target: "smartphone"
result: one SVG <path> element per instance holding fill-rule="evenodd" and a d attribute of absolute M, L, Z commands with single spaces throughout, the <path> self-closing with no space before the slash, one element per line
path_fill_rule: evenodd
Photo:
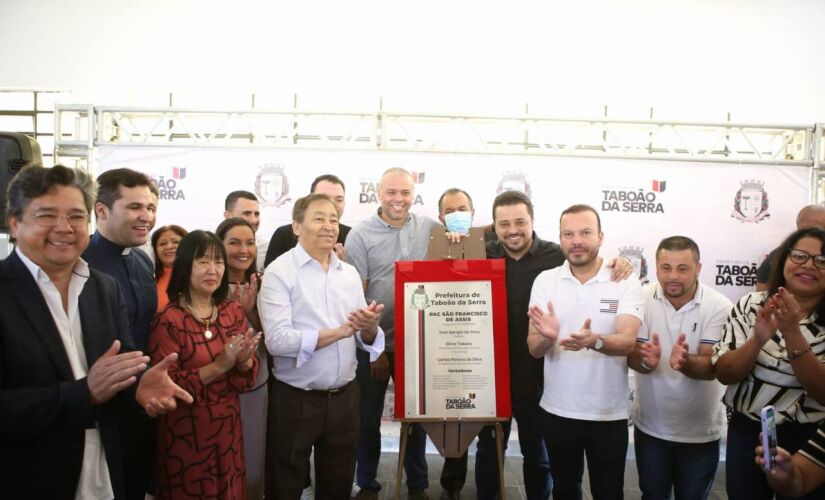
<path fill-rule="evenodd" d="M 777 444 L 777 440 L 775 418 L 773 406 L 766 406 L 761 411 L 762 437 L 762 443 L 764 464 L 763 468 L 767 470 L 774 469 Z"/>

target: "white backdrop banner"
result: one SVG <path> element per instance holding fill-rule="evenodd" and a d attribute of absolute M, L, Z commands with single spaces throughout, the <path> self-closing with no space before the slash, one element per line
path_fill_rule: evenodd
<path fill-rule="evenodd" d="M 222 218 L 225 195 L 234 190 L 254 191 L 261 201 L 262 221 L 258 236 L 267 239 L 277 227 L 290 221 L 293 200 L 307 194 L 314 177 L 331 172 L 345 181 L 347 206 L 342 222 L 352 225 L 374 213 L 379 205 L 377 190 L 381 172 L 397 165 L 411 171 L 416 182 L 413 212 L 437 217 L 437 200 L 445 189 L 456 186 L 470 192 L 476 209 L 474 225 L 490 224 L 492 200 L 504 189 L 519 189 L 530 196 L 535 208 L 535 229 L 540 237 L 557 242 L 559 213 L 574 203 L 586 203 L 600 211 L 605 239 L 601 255 L 611 257 L 621 253 L 633 261 L 643 281 L 655 279 L 655 250 L 661 238 L 679 234 L 696 239 L 702 253 L 702 280 L 734 300 L 755 287 L 755 268 L 795 227 L 796 212 L 810 200 L 810 168 L 666 161 L 451 154 L 327 151 L 304 151 L 110 146 L 99 148 L 99 172 L 126 166 L 145 172 L 156 181 L 161 191 L 157 225 L 178 224 L 188 229 L 215 229 Z"/>

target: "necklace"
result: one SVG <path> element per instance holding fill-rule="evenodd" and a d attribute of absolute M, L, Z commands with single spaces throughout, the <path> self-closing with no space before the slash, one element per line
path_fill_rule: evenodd
<path fill-rule="evenodd" d="M 213 335 L 210 329 L 211 326 L 215 325 L 217 317 L 217 308 L 215 307 L 214 300 L 211 304 L 211 314 L 209 318 L 202 318 L 197 315 L 194 310 L 191 304 L 184 300 L 184 306 L 190 313 L 198 323 L 203 324 L 206 328 L 203 335 L 207 339 L 211 339 Z"/>

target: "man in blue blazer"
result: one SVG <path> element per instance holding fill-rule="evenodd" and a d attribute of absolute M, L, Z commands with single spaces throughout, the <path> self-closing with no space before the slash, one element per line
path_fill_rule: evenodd
<path fill-rule="evenodd" d="M 12 181 L 8 190 L 8 221 L 15 248 L 11 255 L 0 263 L 0 483 L 8 498 L 42 498 L 57 499 L 126 497 L 125 479 L 118 437 L 124 407 L 157 415 L 176 407 L 176 397 L 190 404 L 193 398 L 170 380 L 166 369 L 177 358 L 174 353 L 147 371 L 149 358 L 132 347 L 125 307 L 115 280 L 92 269 L 79 257 L 89 241 L 88 223 L 94 197 L 95 183 L 83 171 L 57 166 L 50 169 L 26 166 Z"/>

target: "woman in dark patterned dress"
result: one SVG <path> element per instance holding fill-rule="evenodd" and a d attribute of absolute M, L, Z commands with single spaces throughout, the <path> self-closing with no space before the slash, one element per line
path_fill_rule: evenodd
<path fill-rule="evenodd" d="M 187 234 L 180 242 L 168 289 L 170 303 L 155 319 L 149 341 L 149 348 L 153 364 L 172 352 L 179 353 L 178 361 L 168 370 L 172 379 L 194 397 L 192 405 L 183 405 L 159 419 L 157 499 L 244 499 L 246 495 L 244 455 L 238 394 L 253 388 L 259 365 L 253 354 L 261 337 L 248 328 L 244 311 L 237 301 L 227 300 L 228 282 L 224 269 L 226 258 L 222 243 L 214 233 L 197 230 Z"/>

